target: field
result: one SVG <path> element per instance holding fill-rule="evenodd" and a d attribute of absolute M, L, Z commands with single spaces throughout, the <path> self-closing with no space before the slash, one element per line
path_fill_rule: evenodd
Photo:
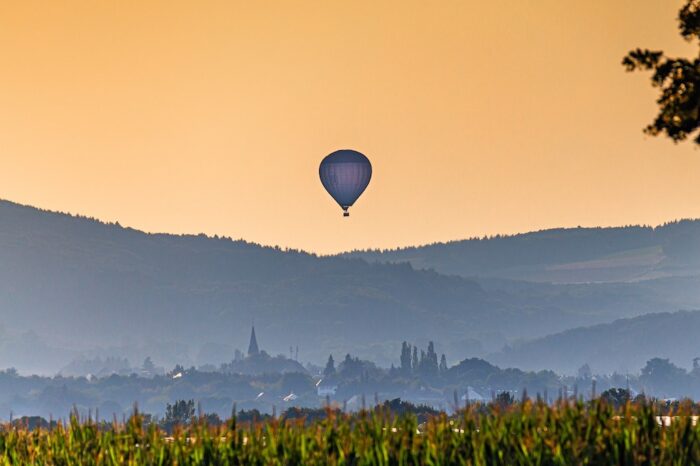
<path fill-rule="evenodd" d="M 65 426 L 33 430 L 5 425 L 0 433 L 0 460 L 3 464 L 48 465 L 293 465 L 437 465 L 460 464 L 485 465 L 570 465 L 574 464 L 675 465 L 700 464 L 700 428 L 693 425 L 695 406 L 689 404 L 667 413 L 669 422 L 659 422 L 659 407 L 649 404 L 628 404 L 617 410 L 600 400 L 590 403 L 560 403 L 553 406 L 528 401 L 510 406 L 472 406 L 451 417 L 440 415 L 421 422 L 413 415 L 396 416 L 385 410 L 348 415 L 328 411 L 324 419 L 313 421 L 302 419 L 243 423 L 235 418 L 220 426 L 209 426 L 202 420 L 194 420 L 189 426 L 177 427 L 171 435 L 152 425 L 144 426 L 144 416 L 135 413 L 126 423 L 108 424 L 74 418 Z"/>

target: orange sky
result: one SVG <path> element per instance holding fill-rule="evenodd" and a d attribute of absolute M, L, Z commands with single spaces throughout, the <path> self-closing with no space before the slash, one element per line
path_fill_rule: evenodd
<path fill-rule="evenodd" d="M 698 51 L 679 38 L 675 18 L 682 1 L 669 0 L 353 1 L 133 1 L 35 2 L 21 0 L 0 2 L 0 197 L 18 202 L 92 216 L 150 231 L 209 233 L 323 252 L 365 247 L 389 247 L 559 226 L 653 224 L 682 217 L 700 217 L 700 150 L 643 135 L 640 129 L 654 117 L 656 92 L 650 88 L 647 75 L 625 73 L 619 62 L 629 48 L 647 46 L 685 54 Z M 364 152 L 375 166 L 372 183 L 346 220 L 318 181 L 318 163 L 329 151 L 350 147 Z"/>

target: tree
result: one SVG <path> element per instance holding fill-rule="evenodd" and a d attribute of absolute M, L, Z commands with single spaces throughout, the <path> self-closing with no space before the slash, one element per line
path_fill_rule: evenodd
<path fill-rule="evenodd" d="M 669 359 L 653 358 L 647 362 L 645 366 L 641 371 L 640 381 L 646 386 L 652 389 L 657 396 L 676 396 L 688 392 L 688 375 L 686 371 L 670 362 Z"/>
<path fill-rule="evenodd" d="M 434 344 L 431 340 L 428 345 L 427 352 L 422 350 L 419 363 L 419 371 L 421 375 L 428 377 L 432 377 L 437 375 L 438 369 L 438 361 L 437 354 L 434 349 Z"/>
<path fill-rule="evenodd" d="M 686 374 L 686 371 L 670 362 L 668 358 L 663 359 L 661 358 L 653 358 L 647 362 L 646 365 L 641 371 L 641 376 L 647 378 L 672 379 L 670 378 L 681 376 Z"/>
<path fill-rule="evenodd" d="M 429 341 L 426 357 L 426 369 L 429 374 L 433 375 L 437 374 L 439 368 L 438 363 L 438 357 L 434 347 L 434 343 L 431 341 Z"/>
<path fill-rule="evenodd" d="M 417 347 L 413 346 L 412 357 L 412 369 L 415 373 L 418 369 L 419 365 L 418 352 Z"/>
<path fill-rule="evenodd" d="M 445 355 L 444 352 L 441 356 L 439 367 L 439 372 L 442 373 L 446 372 L 448 369 L 448 368 Z"/>
<path fill-rule="evenodd" d="M 330 354 L 329 357 L 323 373 L 324 373 L 324 376 L 329 377 L 335 375 L 336 371 L 333 358 Z"/>
<path fill-rule="evenodd" d="M 142 370 L 145 374 L 150 375 L 154 375 L 156 370 L 155 366 L 150 357 L 151 356 L 149 356 L 144 359 L 142 366 Z"/>
<path fill-rule="evenodd" d="M 205 413 L 203 417 L 207 425 L 212 426 L 220 426 L 223 422 L 219 415 L 216 413 Z"/>
<path fill-rule="evenodd" d="M 195 407 L 194 400 L 178 400 L 172 405 L 168 403 L 166 406 L 166 413 L 165 422 L 171 424 L 184 424 L 190 421 L 194 417 L 195 411 Z"/>
<path fill-rule="evenodd" d="M 179 364 L 176 364 L 176 365 L 168 375 L 170 376 L 174 376 L 178 374 L 184 374 L 185 372 L 185 370 L 183 366 Z"/>
<path fill-rule="evenodd" d="M 344 360 L 339 366 L 338 371 L 342 377 L 347 379 L 350 378 L 362 377 L 362 372 L 364 368 L 363 363 L 358 357 L 352 358 L 348 353 Z"/>
<path fill-rule="evenodd" d="M 577 373 L 577 377 L 580 379 L 586 380 L 591 379 L 592 375 L 592 371 L 588 363 L 585 363 L 578 369 Z"/>
<path fill-rule="evenodd" d="M 411 362 L 411 347 L 405 340 L 402 344 L 402 347 L 400 359 L 400 365 L 402 373 L 407 374 L 411 373 L 412 360 Z"/>
<path fill-rule="evenodd" d="M 693 367 L 691 373 L 692 375 L 696 377 L 700 375 L 700 357 L 694 357 L 692 361 Z"/>
<path fill-rule="evenodd" d="M 660 96 L 657 100 L 659 112 L 654 121 L 645 128 L 645 133 L 655 136 L 664 133 L 675 142 L 683 141 L 700 128 L 700 58 L 674 58 L 666 56 L 663 51 L 638 48 L 629 52 L 624 58 L 622 63 L 628 71 L 644 70 L 653 72 L 651 79 L 652 86 L 660 89 Z M 696 41 L 700 46 L 700 0 L 687 0 L 678 15 L 680 34 L 687 41 Z M 695 144 L 700 144 L 700 133 L 694 139 Z"/>
<path fill-rule="evenodd" d="M 506 391 L 501 391 L 503 392 L 498 393 L 495 398 L 493 402 L 496 405 L 503 408 L 513 405 L 515 402 L 514 396 L 510 392 Z"/>
<path fill-rule="evenodd" d="M 631 398 L 631 393 L 629 390 L 620 388 L 611 388 L 601 393 L 600 398 L 611 404 L 615 407 L 618 408 L 625 405 Z"/>

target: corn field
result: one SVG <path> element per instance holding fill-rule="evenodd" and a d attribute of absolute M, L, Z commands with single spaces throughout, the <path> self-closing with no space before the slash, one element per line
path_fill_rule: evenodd
<path fill-rule="evenodd" d="M 100 424 L 90 419 L 78 420 L 75 416 L 67 424 L 48 429 L 29 430 L 5 425 L 0 432 L 0 459 L 3 464 L 32 465 L 393 465 L 581 465 L 585 464 L 648 465 L 679 465 L 700 464 L 700 426 L 696 426 L 689 408 L 681 408 L 661 423 L 653 404 L 629 404 L 617 410 L 602 401 L 557 404 L 553 406 L 527 400 L 507 407 L 473 405 L 453 416 L 439 415 L 421 424 L 412 416 L 395 416 L 387 411 L 362 412 L 358 414 L 338 414 L 329 410 L 326 419 L 311 422 L 277 419 L 264 422 L 239 423 L 234 417 L 222 426 L 209 426 L 202 420 L 175 429 L 175 433 L 167 434 L 154 425 L 144 426 L 144 417 L 136 413 L 124 423 Z"/>

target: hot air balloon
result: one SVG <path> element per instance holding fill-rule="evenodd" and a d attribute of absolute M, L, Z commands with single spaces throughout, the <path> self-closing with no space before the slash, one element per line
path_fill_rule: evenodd
<path fill-rule="evenodd" d="M 372 173 L 372 167 L 368 158 L 359 152 L 345 149 L 333 152 L 323 159 L 319 168 L 319 174 L 323 186 L 344 211 L 343 217 L 349 216 L 348 208 L 353 205 L 369 184 Z"/>

